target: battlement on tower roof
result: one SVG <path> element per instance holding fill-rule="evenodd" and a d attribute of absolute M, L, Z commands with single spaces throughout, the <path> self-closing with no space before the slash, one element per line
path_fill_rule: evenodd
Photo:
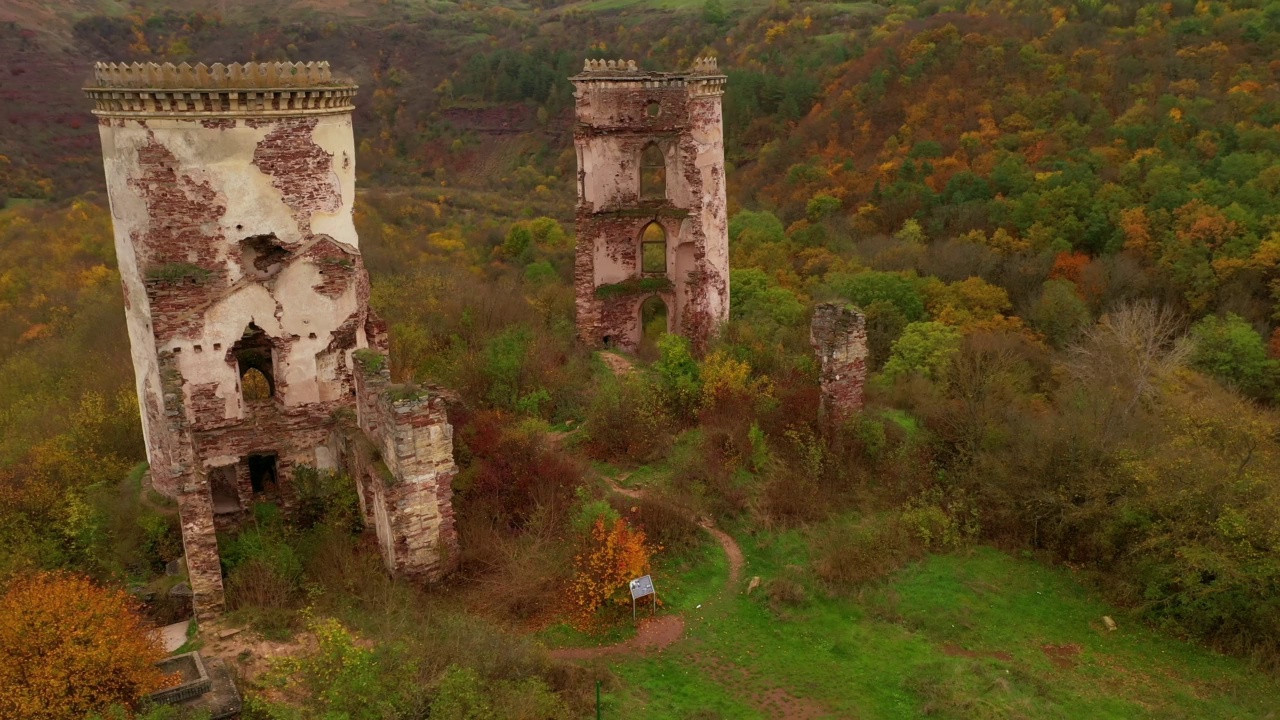
<path fill-rule="evenodd" d="M 684 71 L 670 72 L 648 71 L 640 69 L 634 60 L 614 59 L 585 59 L 582 71 L 575 79 L 587 80 L 597 78 L 640 80 L 652 78 L 683 78 L 696 75 L 701 76 L 720 76 L 716 57 L 696 57 L 690 68 Z"/>
<path fill-rule="evenodd" d="M 201 62 L 193 66 L 185 62 L 178 65 L 170 63 L 95 63 L 92 86 L 102 88 L 193 89 L 261 89 L 350 86 L 351 83 L 335 79 L 327 61 L 314 62 L 257 62 L 207 65 Z"/>
<path fill-rule="evenodd" d="M 315 62 L 260 62 L 223 64 L 121 63 L 96 63 L 90 83 L 83 89 L 95 103 L 94 113 L 103 116 L 223 116 L 351 113 L 357 86 L 352 82 L 334 77 L 327 61 Z"/>

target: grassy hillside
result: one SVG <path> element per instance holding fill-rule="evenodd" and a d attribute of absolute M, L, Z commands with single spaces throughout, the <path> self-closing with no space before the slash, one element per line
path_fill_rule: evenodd
<path fill-rule="evenodd" d="M 1254 675 L 1245 664 L 1154 633 L 1088 593 L 1069 573 L 984 547 L 960 553 L 931 557 L 894 575 L 885 586 L 859 592 L 834 593 L 808 584 L 805 592 L 772 599 L 764 589 L 747 598 L 738 592 L 696 612 L 694 605 L 708 598 L 693 596 L 676 606 L 696 618 L 685 640 L 657 656 L 611 662 L 624 684 L 605 707 L 617 717 L 691 718 L 846 717 L 869 718 L 933 717 L 952 718 L 1229 718 L 1265 716 L 1278 689 L 1274 681 Z M 799 536 L 762 536 L 759 544 L 747 547 L 748 574 L 785 578 L 788 566 L 805 566 L 806 543 Z M 1120 620 L 1120 630 L 1108 633 L 1101 618 L 1112 613 Z"/>

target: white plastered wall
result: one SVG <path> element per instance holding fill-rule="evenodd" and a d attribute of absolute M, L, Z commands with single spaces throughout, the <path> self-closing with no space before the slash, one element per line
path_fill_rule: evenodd
<path fill-rule="evenodd" d="M 274 338 L 295 335 L 288 358 L 276 358 L 276 376 L 286 382 L 282 400 L 287 406 L 334 398 L 334 391 L 317 381 L 316 356 L 329 344 L 332 332 L 360 308 L 354 283 L 336 297 L 327 297 L 311 289 L 321 280 L 317 267 L 308 261 L 294 261 L 274 278 L 272 290 L 245 277 L 232 248 L 246 237 L 273 234 L 296 252 L 305 249 L 309 236 L 325 235 L 355 251 L 359 244 L 352 217 L 355 189 L 354 149 L 350 115 L 317 116 L 310 140 L 332 156 L 330 177 L 320 181 L 332 187 L 338 199 L 335 212 L 311 212 L 308 226 L 302 228 L 268 175 L 252 164 L 256 147 L 279 123 L 258 121 L 252 128 L 243 117 L 227 128 L 206 127 L 198 120 L 148 117 L 145 122 L 129 119 L 100 125 L 108 190 L 113 215 L 117 258 L 130 306 L 126 311 L 140 404 L 146 408 L 149 393 L 158 407 L 163 407 L 156 351 L 178 350 L 178 368 L 189 385 L 218 382 L 217 395 L 226 401 L 226 418 L 242 418 L 237 369 L 226 362 L 225 355 L 252 321 Z M 195 323 L 196 332 L 156 346 L 149 317 L 150 310 L 143 281 L 146 259 L 138 257 L 131 237 L 145 233 L 150 219 L 146 201 L 128 183 L 142 174 L 138 152 L 154 139 L 175 156 L 177 172 L 212 188 L 226 209 L 216 226 L 204 228 L 218 261 L 225 264 L 232 286 L 205 311 L 203 323 Z M 154 433 L 164 430 L 143 425 L 151 457 Z M 357 329 L 357 348 L 367 345 L 362 327 Z"/>

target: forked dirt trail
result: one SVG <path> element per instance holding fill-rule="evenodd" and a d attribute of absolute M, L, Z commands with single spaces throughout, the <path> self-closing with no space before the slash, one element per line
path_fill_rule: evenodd
<path fill-rule="evenodd" d="M 565 660 L 586 660 L 613 655 L 664 649 L 679 640 L 684 635 L 685 623 L 683 617 L 676 613 L 659 617 L 641 620 L 637 635 L 629 640 L 611 645 L 587 648 L 562 648 L 549 651 L 553 658 Z M 741 548 L 731 536 L 715 527 L 708 520 L 699 523 L 720 545 L 728 558 L 729 575 L 724 587 L 717 596 L 729 591 L 740 583 L 744 561 L 744 557 Z M 609 483 L 612 489 L 622 495 L 635 499 L 643 497 L 641 491 L 621 487 L 610 478 Z"/>

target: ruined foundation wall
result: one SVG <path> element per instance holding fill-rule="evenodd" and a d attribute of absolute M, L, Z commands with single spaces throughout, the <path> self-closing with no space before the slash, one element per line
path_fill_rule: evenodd
<path fill-rule="evenodd" d="M 451 499 L 452 482 L 457 471 L 452 452 L 452 427 L 448 421 L 444 399 L 429 389 L 391 384 L 384 356 L 370 355 L 357 360 L 357 427 L 344 434 L 344 453 L 360 486 L 361 503 L 366 519 L 374 524 L 387 568 L 398 574 L 434 579 L 450 569 L 456 558 L 457 543 Z"/>
<path fill-rule="evenodd" d="M 641 338 L 641 306 L 649 297 L 660 297 L 667 308 L 669 330 L 689 337 L 695 346 L 702 346 L 729 316 L 727 215 L 721 107 L 724 79 L 712 61 L 700 61 L 687 73 L 645 73 L 619 60 L 612 67 L 593 60 L 574 78 L 577 122 L 575 140 L 579 172 L 575 282 L 579 340 L 595 347 L 607 341 L 634 350 Z M 665 271 L 644 271 L 640 256 L 641 235 L 650 223 L 659 223 L 666 235 Z M 643 197 L 641 155 L 649 147 L 658 147 L 664 167 L 665 187 L 661 197 Z"/>
<path fill-rule="evenodd" d="M 820 414 L 832 428 L 863 408 L 866 373 L 867 345 L 865 319 L 862 312 L 853 306 L 828 302 L 815 306 L 811 327 L 811 343 L 818 357 L 820 368 Z"/>

